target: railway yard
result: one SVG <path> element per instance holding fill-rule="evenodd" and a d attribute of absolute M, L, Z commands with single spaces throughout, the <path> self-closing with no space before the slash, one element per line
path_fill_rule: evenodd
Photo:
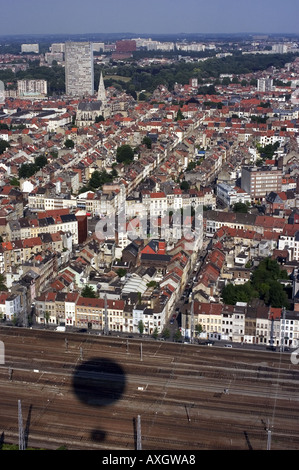
<path fill-rule="evenodd" d="M 224 348 L 149 340 L 142 338 L 127 338 L 20 328 L 0 327 L 0 338 L 4 351 L 4 359 L 0 365 L 0 391 L 1 395 L 0 428 L 3 443 L 18 444 L 19 435 L 18 418 L 18 401 L 22 403 L 22 416 L 26 446 L 54 450 L 63 446 L 70 450 L 136 450 L 138 417 L 140 417 L 142 450 L 196 451 L 205 450 L 266 450 L 271 441 L 271 450 L 299 450 L 299 366 L 291 360 L 291 353 L 239 348 Z"/>

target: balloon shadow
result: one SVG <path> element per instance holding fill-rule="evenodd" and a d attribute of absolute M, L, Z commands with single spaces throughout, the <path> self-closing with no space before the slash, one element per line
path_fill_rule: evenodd
<path fill-rule="evenodd" d="M 82 363 L 76 368 L 73 378 L 73 390 L 80 402 L 92 407 L 102 407 L 107 406 L 120 399 L 124 391 L 126 384 L 126 379 L 124 371 L 118 363 L 106 358 L 94 358 Z M 93 430 L 91 438 L 96 441 L 103 441 L 105 438 L 105 432 L 100 430 Z"/>

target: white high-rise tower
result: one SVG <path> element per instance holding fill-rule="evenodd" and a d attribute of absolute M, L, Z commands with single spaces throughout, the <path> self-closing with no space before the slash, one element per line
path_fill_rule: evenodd
<path fill-rule="evenodd" d="M 70 96 L 82 97 L 85 96 L 92 96 L 94 93 L 94 73 L 93 50 L 92 43 L 88 42 L 66 42 L 65 47 L 65 68 L 66 90 L 66 94 Z"/>

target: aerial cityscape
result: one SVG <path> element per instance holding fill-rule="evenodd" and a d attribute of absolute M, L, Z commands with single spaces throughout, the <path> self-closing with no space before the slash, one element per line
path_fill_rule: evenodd
<path fill-rule="evenodd" d="M 234 1 L 206 3 L 187 0 L 183 6 L 177 2 L 110 1 L 106 6 L 91 0 L 85 2 L 53 1 L 50 9 L 32 0 L 1 7 L 3 26 L 0 36 L 0 381 L 2 404 L 0 414 L 1 449 L 84 450 L 104 451 L 102 464 L 136 465 L 139 451 L 147 452 L 147 464 L 195 464 L 199 450 L 299 450 L 299 150 L 299 6 L 290 1 L 240 4 L 236 13 Z M 162 461 L 154 461 L 153 450 L 160 451 Z"/>

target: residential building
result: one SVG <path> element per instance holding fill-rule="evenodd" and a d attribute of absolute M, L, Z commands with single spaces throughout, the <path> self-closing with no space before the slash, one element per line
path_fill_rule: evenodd
<path fill-rule="evenodd" d="M 226 184 L 228 183 L 220 183 L 218 184 L 217 185 L 217 197 L 222 201 L 223 201 L 226 206 L 230 207 L 237 203 L 241 203 L 245 204 L 247 203 L 251 203 L 251 198 L 249 194 L 247 193 L 242 189 L 238 187 L 231 187 L 233 186 Z"/>
<path fill-rule="evenodd" d="M 38 55 L 39 51 L 39 44 L 33 43 L 35 44 L 29 44 L 23 43 L 25 44 L 21 44 L 21 52 L 24 53 L 32 53 L 30 52 L 37 53 Z"/>
<path fill-rule="evenodd" d="M 93 52 L 92 42 L 66 42 L 65 47 L 65 68 L 66 90 L 66 94 L 70 96 L 81 97 L 90 95 L 90 96 L 94 94 L 94 75 Z"/>
<path fill-rule="evenodd" d="M 252 199 L 258 200 L 262 200 L 271 192 L 280 192 L 282 185 L 282 176 L 283 178 L 282 170 L 274 166 L 265 166 L 261 167 L 243 167 L 241 175 L 241 188 L 245 191 L 250 195 Z"/>
<path fill-rule="evenodd" d="M 272 79 L 268 77 L 266 78 L 259 78 L 257 81 L 257 89 L 259 92 L 263 92 L 272 91 L 273 87 L 273 79 Z"/>
<path fill-rule="evenodd" d="M 21 97 L 26 98 L 45 97 L 47 94 L 47 82 L 46 80 L 28 79 L 26 80 L 18 80 L 17 82 L 18 92 L 18 96 Z"/>

